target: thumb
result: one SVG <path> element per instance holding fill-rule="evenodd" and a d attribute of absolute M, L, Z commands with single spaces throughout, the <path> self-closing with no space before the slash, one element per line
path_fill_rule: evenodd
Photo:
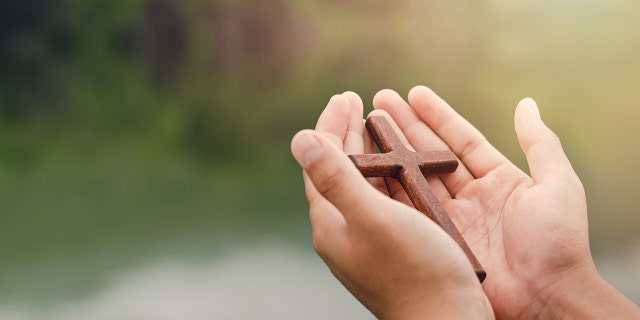
<path fill-rule="evenodd" d="M 521 147 L 526 157 L 528 163 L 531 176 L 536 183 L 565 183 L 568 181 L 576 181 L 577 177 L 569 161 L 564 152 L 559 139 L 542 121 L 537 104 L 532 98 L 525 98 L 519 102 L 516 109 L 515 116 L 515 127 L 517 136 Z"/>
<path fill-rule="evenodd" d="M 303 168 L 317 191 L 321 196 L 333 204 L 348 220 L 362 217 L 366 214 L 372 214 L 376 211 L 373 199 L 380 195 L 365 179 L 345 154 L 320 133 L 312 130 L 303 130 L 294 136 L 291 143 L 291 150 L 294 157 Z"/>

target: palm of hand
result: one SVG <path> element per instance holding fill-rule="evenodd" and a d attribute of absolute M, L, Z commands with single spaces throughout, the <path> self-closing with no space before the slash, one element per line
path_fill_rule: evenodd
<path fill-rule="evenodd" d="M 569 270 L 588 258 L 588 241 L 585 234 L 586 224 L 575 224 L 576 221 L 586 221 L 568 217 L 566 213 L 581 211 L 586 215 L 583 196 L 561 187 L 534 183 L 532 179 L 511 164 L 506 164 L 489 173 L 482 178 L 469 183 L 458 193 L 456 198 L 444 203 L 445 209 L 451 214 L 474 251 L 488 272 L 488 279 L 483 286 L 495 309 L 496 315 L 511 318 L 521 317 L 540 290 L 554 284 L 537 282 L 541 279 L 549 279 L 544 275 L 562 273 L 563 269 Z"/>

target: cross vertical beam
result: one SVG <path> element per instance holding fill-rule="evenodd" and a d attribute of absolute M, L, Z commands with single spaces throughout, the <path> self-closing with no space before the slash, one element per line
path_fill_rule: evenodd
<path fill-rule="evenodd" d="M 413 203 L 415 208 L 429 217 L 441 227 L 457 242 L 469 259 L 476 274 L 481 283 L 485 278 L 486 273 L 455 225 L 440 203 L 430 187 L 424 175 L 433 174 L 450 173 L 455 171 L 458 165 L 458 161 L 453 153 L 448 151 L 422 152 L 414 152 L 406 148 L 384 116 L 374 116 L 367 118 L 366 127 L 378 147 L 383 153 L 354 155 L 349 156 L 356 166 L 365 177 L 392 177 L 398 180 Z"/>

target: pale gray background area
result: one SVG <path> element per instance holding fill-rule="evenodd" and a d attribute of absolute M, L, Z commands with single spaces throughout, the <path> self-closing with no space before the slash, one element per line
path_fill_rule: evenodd
<path fill-rule="evenodd" d="M 52 301 L 43 307 L 13 304 L 9 307 L 0 307 L 0 320 L 109 320 L 113 319 L 170 320 L 187 319 L 194 320 L 217 319 L 341 319 L 366 320 L 375 318 L 344 289 L 310 248 L 306 251 L 298 247 L 294 248 L 278 242 L 266 241 L 261 244 L 236 248 L 221 259 L 202 260 L 198 262 L 163 259 L 149 261 L 146 265 L 137 266 L 113 276 L 106 285 L 82 299 L 74 299 L 70 301 Z M 598 268 L 606 279 L 637 303 L 640 301 L 640 250 L 627 250 L 614 256 L 601 256 L 596 259 Z"/>

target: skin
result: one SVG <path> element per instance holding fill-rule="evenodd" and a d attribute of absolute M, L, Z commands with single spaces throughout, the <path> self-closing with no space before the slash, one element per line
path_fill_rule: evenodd
<path fill-rule="evenodd" d="M 346 288 L 378 317 L 386 319 L 405 319 L 430 317 L 523 319 L 536 318 L 640 318 L 638 307 L 606 283 L 599 275 L 593 263 L 588 242 L 587 208 L 583 187 L 563 151 L 558 137 L 543 124 L 536 103 L 527 97 L 518 104 L 515 114 L 516 135 L 529 164 L 530 176 L 521 171 L 500 153 L 471 125 L 430 89 L 420 86 L 412 89 L 406 103 L 395 91 L 381 90 L 374 98 L 374 114 L 388 117 L 409 146 L 417 151 L 452 150 L 461 162 L 455 173 L 428 177 L 428 182 L 489 275 L 481 287 L 465 256 L 450 237 L 430 220 L 414 209 L 400 185 L 393 179 L 364 179 L 345 155 L 375 150 L 363 127 L 362 102 L 356 94 L 350 92 L 333 97 L 320 117 L 315 130 L 303 130 L 292 139 L 292 153 L 303 168 L 315 249 Z"/>

